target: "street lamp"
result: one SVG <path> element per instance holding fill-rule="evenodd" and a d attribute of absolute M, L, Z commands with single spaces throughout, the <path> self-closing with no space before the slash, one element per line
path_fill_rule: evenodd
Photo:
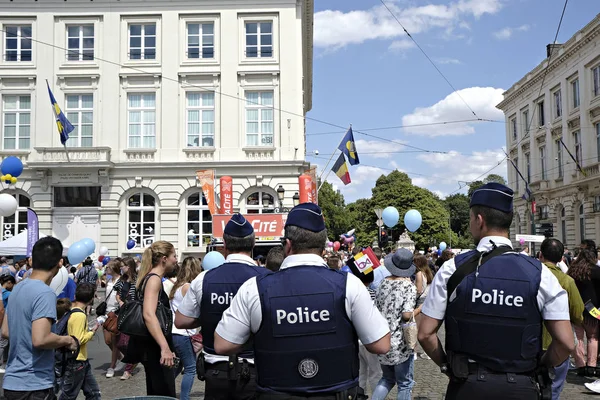
<path fill-rule="evenodd" d="M 299 205 L 300 201 L 300 197 L 298 193 L 299 192 L 296 192 L 293 197 L 293 201 L 294 207 L 298 205 Z"/>
<path fill-rule="evenodd" d="M 282 185 L 279 185 L 279 186 L 276 191 L 279 202 L 280 208 L 284 207 L 283 206 L 283 202 L 285 193 L 285 190 Z"/>
<path fill-rule="evenodd" d="M 262 197 L 262 201 L 263 207 L 267 207 L 271 205 L 271 197 L 268 193 L 264 192 L 263 191 Z"/>

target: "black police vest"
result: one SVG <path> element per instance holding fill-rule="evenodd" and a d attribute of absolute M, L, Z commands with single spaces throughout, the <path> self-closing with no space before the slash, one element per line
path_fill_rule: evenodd
<path fill-rule="evenodd" d="M 206 273 L 203 280 L 200 319 L 204 350 L 209 354 L 215 355 L 214 344 L 214 332 L 224 312 L 230 305 L 233 298 L 242 284 L 252 277 L 270 273 L 270 271 L 264 268 L 243 263 L 233 262 L 226 262 L 220 266 Z M 244 350 L 238 356 L 248 358 L 253 358 L 253 353 L 250 346 L 245 346 Z"/>
<path fill-rule="evenodd" d="M 262 311 L 262 323 L 254 338 L 254 347 L 258 390 L 300 394 L 337 392 L 357 386 L 359 365 L 358 358 L 358 339 L 355 329 L 346 312 L 345 306 L 347 274 L 319 266 L 294 266 L 257 279 Z"/>
<path fill-rule="evenodd" d="M 491 258 L 479 267 L 478 272 L 469 273 L 456 288 L 456 298 L 448 303 L 445 316 L 446 336 L 446 351 L 463 354 L 493 371 L 511 373 L 522 373 L 534 370 L 542 350 L 542 316 L 537 304 L 537 294 L 540 286 L 542 265 L 539 261 L 513 252 L 509 252 Z M 478 252 L 471 252 L 455 258 L 457 269 Z M 453 293 L 448 293 L 449 298 Z"/>

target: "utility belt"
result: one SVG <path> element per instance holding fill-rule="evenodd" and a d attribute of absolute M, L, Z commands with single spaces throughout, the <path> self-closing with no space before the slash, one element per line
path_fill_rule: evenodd
<path fill-rule="evenodd" d="M 365 400 L 369 398 L 366 396 L 363 389 L 358 386 L 341 391 L 332 393 L 300 394 L 296 395 L 278 392 L 257 392 L 257 400 L 280 400 L 284 399 L 297 400 L 302 400 L 306 399 L 315 400 Z"/>
<path fill-rule="evenodd" d="M 231 381 L 237 381 L 238 379 L 242 381 L 249 381 L 254 374 L 255 366 L 246 360 L 238 358 L 237 356 L 229 356 L 229 360 L 215 363 L 209 363 L 205 362 L 204 353 L 200 353 L 196 361 L 197 376 L 199 380 L 204 381 L 208 371 L 219 371 L 227 373 L 227 379 Z"/>
<path fill-rule="evenodd" d="M 525 376 L 531 378 L 537 385 L 541 400 L 552 400 L 552 383 L 553 375 L 547 367 L 541 366 L 532 371 L 520 373 L 499 372 L 487 368 L 481 364 L 476 362 L 469 362 L 469 357 L 464 354 L 459 354 L 448 352 L 450 375 L 451 382 L 456 383 L 460 383 L 465 382 L 470 375 L 477 375 L 477 381 L 485 381 L 487 375 L 505 375 L 508 383 L 517 383 L 517 376 Z"/>

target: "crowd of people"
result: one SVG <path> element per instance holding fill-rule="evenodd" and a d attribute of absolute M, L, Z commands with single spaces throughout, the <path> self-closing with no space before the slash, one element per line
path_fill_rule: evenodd
<path fill-rule="evenodd" d="M 78 266 L 69 265 L 60 242 L 51 236 L 40 239 L 33 248 L 32 257 L 12 266 L 0 258 L 2 336 L 0 354 L 7 353 L 3 384 L 6 399 L 76 399 L 81 391 L 87 399 L 101 399 L 101 392 L 89 361 L 87 346 L 100 328 L 111 359 L 105 378 L 131 379 L 138 363 L 144 367 L 147 395 L 189 399 L 196 377 L 205 382 L 205 399 L 277 399 L 316 396 L 323 398 L 362 398 L 385 399 L 395 386 L 398 400 L 411 399 L 415 383 L 414 366 L 417 359 L 432 359 L 450 379 L 446 398 L 515 398 L 536 398 L 534 394 L 552 393 L 545 398 L 559 399 L 569 368 L 581 376 L 600 377 L 597 366 L 600 295 L 600 266 L 595 242 L 585 239 L 574 255 L 556 239 L 546 239 L 534 257 L 526 249 L 513 249 L 507 235 L 513 206 L 497 196 L 511 190 L 503 187 L 472 197 L 471 228 L 478 249 L 455 255 L 452 251 L 394 249 L 386 254 L 376 247 L 372 250 L 382 265 L 367 273 L 361 272 L 352 260 L 363 249 L 357 245 L 335 253 L 326 247 L 327 235 L 321 210 L 314 204 L 300 204 L 289 213 L 281 246 L 273 247 L 265 257 L 252 257 L 256 238 L 251 224 L 240 214 L 234 214 L 223 230 L 225 264 L 204 272 L 200 258 L 186 257 L 179 263 L 174 245 L 160 240 L 146 248 L 141 258 L 113 258 L 104 267 L 88 259 Z M 490 348 L 478 333 L 501 334 L 504 329 L 514 334 L 521 328 L 524 342 L 507 342 L 504 349 Z M 530 372 L 540 362 L 555 370 L 548 385 L 533 381 Z M 69 270 L 68 282 L 58 297 L 49 286 L 61 267 Z M 515 322 L 514 307 L 528 307 L 527 320 Z M 442 348 L 436 332 L 446 321 L 446 349 Z M 510 260 L 517 270 L 506 272 L 496 260 Z M 600 394 L 600 380 L 585 385 Z M 482 318 L 475 329 L 467 329 L 473 318 Z M 181 386 L 177 389 L 174 379 L 183 372 Z M 496 279 L 503 273 L 514 274 L 506 279 Z M 508 314 L 497 306 L 513 307 Z M 538 334 L 529 327 L 540 326 Z M 483 344 L 489 347 L 478 353 Z"/>

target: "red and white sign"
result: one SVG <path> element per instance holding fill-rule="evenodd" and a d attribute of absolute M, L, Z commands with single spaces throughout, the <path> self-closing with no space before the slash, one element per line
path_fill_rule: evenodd
<path fill-rule="evenodd" d="M 312 178 L 308 175 L 304 174 L 299 176 L 299 189 L 300 203 L 304 203 L 313 202 L 312 191 Z"/>
<path fill-rule="evenodd" d="M 257 238 L 261 237 L 276 238 L 284 236 L 284 226 L 287 218 L 287 214 L 249 214 L 243 216 L 248 220 L 255 230 L 255 235 Z M 222 239 L 225 226 L 230 219 L 232 215 L 213 215 L 213 237 Z"/>
<path fill-rule="evenodd" d="M 232 178 L 228 176 L 224 176 L 220 178 L 220 210 L 221 214 L 231 215 L 233 212 L 233 207 Z"/>

